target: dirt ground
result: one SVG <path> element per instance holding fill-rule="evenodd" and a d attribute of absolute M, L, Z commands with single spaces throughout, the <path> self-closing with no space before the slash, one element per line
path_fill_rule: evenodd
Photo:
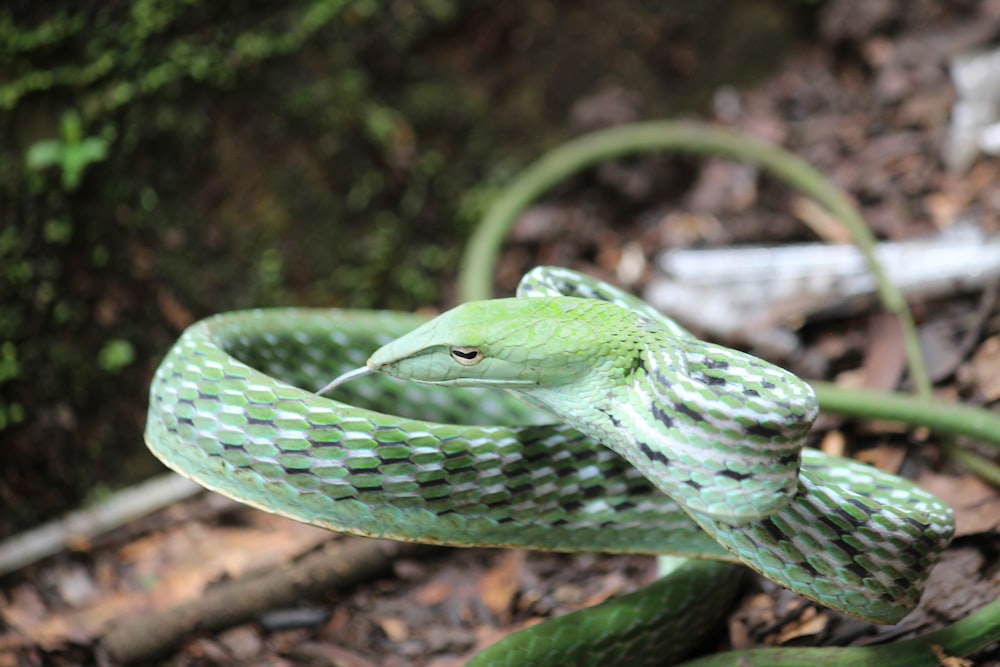
<path fill-rule="evenodd" d="M 215 620 L 186 616 L 182 642 L 154 660 L 173 665 L 457 666 L 482 647 L 511 631 L 637 588 L 655 576 L 652 558 L 488 550 L 404 549 L 339 537 L 204 494 L 0 580 L 0 667 L 110 663 L 104 638 L 117 627 L 153 638 L 162 628 L 143 623 L 151 614 L 202 600 L 221 586 L 276 571 L 326 549 L 361 550 L 372 567 L 333 591 L 294 599 L 221 630 Z M 966 218 L 992 234 L 1000 223 L 1000 159 L 983 155 L 962 169 L 947 168 L 946 148 L 955 92 L 947 64 L 957 54 L 986 47 L 1000 35 L 1000 2 L 829 1 L 814 39 L 802 44 L 769 79 L 750 89 L 719 91 L 712 117 L 779 143 L 810 162 L 851 194 L 880 239 L 900 241 L 935 234 Z M 498 290 L 509 293 L 522 273 L 538 263 L 567 266 L 641 290 L 652 274 L 652 261 L 661 248 L 805 242 L 834 237 L 822 218 L 776 182 L 729 163 L 651 156 L 605 165 L 568 183 L 522 217 L 500 259 Z M 830 612 L 755 577 L 707 650 L 762 646 L 873 644 L 920 634 L 963 617 L 1000 595 L 1000 492 L 947 458 L 934 435 L 889 424 L 856 423 L 822 416 L 810 443 L 912 478 L 952 505 L 957 516 L 957 539 L 934 574 L 920 609 L 899 626 L 879 627 Z M 927 357 L 941 398 L 988 406 L 1000 398 L 1000 318 L 994 285 L 982 290 L 913 301 Z M 885 389 L 906 387 L 898 331 L 876 309 L 856 306 L 844 317 L 808 320 L 795 330 L 800 347 L 777 361 L 808 377 Z M 580 101 L 568 122 L 583 130 L 639 118 L 635 110 L 640 93 L 609 82 L 599 95 Z M 972 659 L 976 665 L 1000 665 L 1000 647 L 994 646 Z M 245 600 L 237 591 L 229 605 Z"/>

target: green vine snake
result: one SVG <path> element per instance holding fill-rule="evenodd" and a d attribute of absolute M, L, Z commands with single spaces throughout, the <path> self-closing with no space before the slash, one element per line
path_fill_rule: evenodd
<path fill-rule="evenodd" d="M 848 413 L 858 395 L 804 381 L 760 359 L 697 339 L 668 318 L 616 288 L 562 269 L 540 268 L 526 275 L 515 299 L 471 300 L 430 321 L 404 313 L 292 309 L 221 314 L 191 326 L 164 359 L 153 380 L 146 438 L 149 447 L 167 466 L 213 490 L 259 508 L 340 532 L 432 543 L 679 555 L 659 581 L 629 596 L 516 633 L 473 659 L 474 665 L 655 664 L 685 656 L 738 592 L 732 563 L 740 563 L 821 604 L 879 623 L 896 623 L 918 604 L 924 582 L 952 535 L 952 512 L 933 496 L 903 479 L 802 447 L 819 405 Z M 932 643 L 955 656 L 1000 639 L 1000 604 L 995 602 L 973 616 L 924 638 L 876 648 L 780 649 L 706 658 L 702 664 L 936 664 Z M 998 433 L 993 416 L 981 411 L 932 404 L 923 398 L 860 396 L 869 413 L 892 412 L 893 400 L 905 407 L 899 419 L 967 433 Z M 551 183 L 536 180 L 533 187 L 512 187 L 505 221 Z M 562 175 L 624 150 L 583 152 L 548 174 Z M 722 140 L 728 155 L 762 161 Z M 697 136 L 721 137 L 699 125 Z"/>

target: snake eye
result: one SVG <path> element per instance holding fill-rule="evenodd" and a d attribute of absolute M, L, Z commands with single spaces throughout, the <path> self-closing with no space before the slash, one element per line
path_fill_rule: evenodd
<path fill-rule="evenodd" d="M 477 347 L 458 346 L 450 348 L 450 353 L 453 359 L 462 366 L 472 366 L 477 364 L 484 358 L 482 353 Z"/>

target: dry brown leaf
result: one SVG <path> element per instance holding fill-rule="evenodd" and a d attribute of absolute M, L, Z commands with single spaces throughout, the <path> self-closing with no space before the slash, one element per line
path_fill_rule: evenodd
<path fill-rule="evenodd" d="M 897 445 L 883 444 L 878 446 L 857 452 L 854 457 L 858 461 L 872 465 L 883 472 L 896 473 L 899 469 L 906 455 L 906 448 Z"/>
<path fill-rule="evenodd" d="M 156 583 L 150 591 L 156 609 L 167 608 L 196 597 L 213 581 L 243 576 L 279 566 L 330 538 L 328 531 L 277 517 L 268 517 L 249 527 L 218 527 L 209 531 L 199 524 L 193 524 L 137 541 L 121 551 L 123 562 L 133 565 L 139 578 Z"/>
<path fill-rule="evenodd" d="M 104 595 L 98 603 L 81 609 L 69 610 L 54 614 L 40 622 L 26 625 L 11 624 L 30 638 L 31 642 L 50 650 L 58 648 L 66 642 L 89 643 L 102 633 L 106 627 L 116 619 L 132 613 L 148 608 L 146 592 L 141 591 L 132 592 L 110 592 Z"/>
<path fill-rule="evenodd" d="M 140 606 L 145 594 L 142 590 L 131 593 L 110 592 L 103 595 L 93 604 L 77 609 L 69 609 L 57 614 L 50 614 L 44 607 L 39 614 L 41 601 L 29 587 L 23 586 L 16 589 L 11 603 L 0 610 L 0 617 L 7 624 L 16 629 L 31 643 L 36 643 L 44 648 L 54 649 L 67 641 L 86 643 L 92 641 L 106 622 L 117 617 L 125 611 Z"/>
<path fill-rule="evenodd" d="M 5 649 L 14 647 L 6 647 L 3 642 L 3 635 L 0 635 L 0 667 L 18 667 L 22 664 L 20 658 L 12 651 L 9 652 Z"/>
<path fill-rule="evenodd" d="M 870 320 L 868 338 L 862 367 L 864 372 L 866 387 L 888 391 L 896 387 L 906 367 L 906 360 L 901 327 L 897 316 L 887 313 L 875 313 Z"/>
<path fill-rule="evenodd" d="M 831 456 L 844 456 L 846 449 L 846 439 L 843 433 L 838 430 L 834 430 L 827 433 L 822 439 L 819 448 L 824 453 Z"/>
<path fill-rule="evenodd" d="M 601 578 L 600 586 L 599 590 L 589 596 L 580 606 L 584 608 L 593 606 L 599 604 L 612 597 L 622 592 L 628 585 L 628 580 L 621 572 L 613 571 Z"/>
<path fill-rule="evenodd" d="M 956 526 L 955 536 L 974 534 L 1000 529 L 1000 491 L 971 474 L 961 476 L 945 475 L 934 473 L 925 473 L 916 479 L 919 485 L 932 493 L 952 508 L 955 512 Z"/>
<path fill-rule="evenodd" d="M 422 606 L 427 606 L 441 603 L 450 597 L 454 592 L 454 587 L 449 582 L 442 580 L 434 580 L 414 591 L 413 598 L 416 603 Z"/>
<path fill-rule="evenodd" d="M 1000 336 L 992 336 L 984 341 L 976 351 L 971 361 L 973 370 L 974 382 L 979 392 L 988 403 L 1000 399 Z"/>
<path fill-rule="evenodd" d="M 804 636 L 814 636 L 820 634 L 826 627 L 829 620 L 828 615 L 819 613 L 815 607 L 807 607 L 796 621 L 786 624 L 782 629 L 777 638 L 778 644 L 784 644 L 793 639 Z"/>
<path fill-rule="evenodd" d="M 216 637 L 216 641 L 225 648 L 229 656 L 235 661 L 241 663 L 249 660 L 259 653 L 263 645 L 263 641 L 259 630 L 256 626 L 242 625 L 223 631 Z"/>
<path fill-rule="evenodd" d="M 967 352 L 963 343 L 956 340 L 954 323 L 946 321 L 939 321 L 922 325 L 918 330 L 919 344 L 924 357 L 926 370 L 932 381 L 937 382 L 945 380 L 959 368 L 965 359 Z"/>
<path fill-rule="evenodd" d="M 925 208 L 928 212 L 935 227 L 942 230 L 947 229 L 952 226 L 962 211 L 968 204 L 967 197 L 955 191 L 936 191 L 925 196 L 923 201 Z"/>
<path fill-rule="evenodd" d="M 0 618 L 10 625 L 21 627 L 42 622 L 46 617 L 48 612 L 37 590 L 31 586 L 26 584 L 15 587 L 7 596 L 0 597 L 3 604 L 0 607 Z"/>
<path fill-rule="evenodd" d="M 496 560 L 496 565 L 479 581 L 479 592 L 484 604 L 492 611 L 503 624 L 509 621 L 514 597 L 520 588 L 521 573 L 525 556 L 524 551 L 512 550 L 503 553 L 501 557 Z"/>
<path fill-rule="evenodd" d="M 401 619 L 396 617 L 379 617 L 374 619 L 389 639 L 394 642 L 400 642 L 410 638 L 410 630 L 406 623 Z"/>

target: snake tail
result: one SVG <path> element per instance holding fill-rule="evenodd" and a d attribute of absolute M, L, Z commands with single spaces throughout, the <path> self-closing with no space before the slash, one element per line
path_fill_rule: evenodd
<path fill-rule="evenodd" d="M 638 591 L 611 599 L 588 609 L 570 613 L 545 622 L 543 632 L 536 625 L 514 633 L 476 654 L 465 667 L 550 667 L 554 665 L 628 665 L 632 667 L 655 667 L 682 659 L 701 646 L 717 627 L 739 592 L 742 581 L 741 570 L 730 564 L 703 560 L 686 560 L 675 569 Z"/>

